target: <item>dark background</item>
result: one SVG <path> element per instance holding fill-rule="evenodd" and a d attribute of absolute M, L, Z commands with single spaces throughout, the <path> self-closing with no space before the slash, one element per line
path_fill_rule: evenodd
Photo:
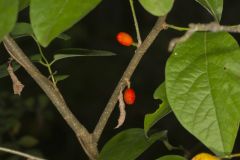
<path fill-rule="evenodd" d="M 73 47 L 107 50 L 117 53 L 117 56 L 109 57 L 86 57 L 67 59 L 58 62 L 52 67 L 60 74 L 70 74 L 70 77 L 58 85 L 72 111 L 83 124 L 91 131 L 94 129 L 99 117 L 131 58 L 134 52 L 134 47 L 125 47 L 118 44 L 115 39 L 116 34 L 121 31 L 125 31 L 131 33 L 135 38 L 136 36 L 128 0 L 102 0 L 104 1 L 82 20 L 66 32 L 72 37 L 69 41 L 56 40 L 50 44 L 50 46 L 43 50 L 50 60 L 54 51 L 64 48 Z M 83 160 L 87 159 L 74 134 L 64 121 L 51 103 L 47 103 L 47 107 L 41 107 L 41 100 L 37 100 L 42 91 L 23 69 L 19 69 L 16 73 L 25 86 L 22 96 L 20 98 L 12 96 L 19 101 L 8 100 L 9 104 L 5 104 L 7 98 L 2 96 L 1 101 L 7 106 L 13 106 L 22 101 L 27 100 L 31 97 L 34 99 L 32 104 L 33 108 L 25 112 L 20 116 L 21 128 L 19 132 L 12 137 L 8 135 L 8 132 L 1 135 L 1 142 L 7 143 L 30 153 L 31 148 L 21 147 L 15 146 L 15 140 L 24 135 L 31 135 L 37 138 L 40 142 L 33 148 L 44 155 L 47 159 L 54 160 L 74 160 L 79 159 Z M 112 137 L 121 131 L 130 128 L 143 128 L 143 121 L 145 113 L 150 113 L 157 109 L 159 101 L 153 99 L 153 93 L 160 83 L 164 81 L 164 68 L 167 58 L 170 54 L 167 50 L 168 44 L 171 39 L 181 35 L 181 33 L 170 29 L 161 33 L 148 51 L 135 71 L 131 80 L 131 86 L 135 89 L 137 97 L 136 102 L 134 106 L 127 107 L 127 117 L 123 126 L 118 129 L 113 129 L 116 125 L 119 112 L 115 109 L 104 131 L 99 144 L 99 150 Z M 193 0 L 176 0 L 173 8 L 167 19 L 167 22 L 179 26 L 186 26 L 190 23 L 206 23 L 213 20 L 211 16 L 197 3 Z M 175 145 L 182 145 L 192 156 L 197 152 L 208 151 L 204 147 L 179 124 L 173 114 L 170 114 L 155 125 L 155 129 L 162 130 L 167 128 L 170 142 Z M 240 4 L 240 0 L 230 0 L 225 1 L 223 15 L 221 24 L 225 24 L 232 25 L 240 23 L 240 18 L 239 14 Z M 136 0 L 135 6 L 143 40 L 151 29 L 157 18 L 151 15 L 144 10 Z M 137 159 L 142 160 L 148 160 L 155 159 L 163 155 L 176 153 L 183 155 L 184 153 L 180 151 L 168 151 L 161 142 L 157 142 L 142 155 Z M 22 38 L 17 40 L 18 43 L 29 56 L 38 52 L 35 44 L 31 38 Z M 7 77 L 0 80 L 0 93 L 12 94 L 11 79 Z M 28 8 L 20 12 L 19 18 L 19 22 L 29 22 L 28 12 Z M 1 63 L 5 63 L 9 57 L 2 47 L 1 50 Z M 37 65 L 45 75 L 48 75 L 47 70 L 41 66 Z M 235 152 L 240 151 L 240 146 L 235 146 Z M 2 159 L 7 159 L 8 155 L 2 155 Z M 238 40 L 240 35 L 234 35 Z"/>

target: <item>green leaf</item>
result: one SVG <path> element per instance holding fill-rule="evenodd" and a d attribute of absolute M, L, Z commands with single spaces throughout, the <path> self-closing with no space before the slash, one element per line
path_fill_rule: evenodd
<path fill-rule="evenodd" d="M 101 2 L 101 0 L 70 0 L 72 1 L 66 0 L 33 0 L 30 4 L 30 17 L 32 26 L 37 39 L 41 45 L 45 47 L 55 38 L 61 33 L 68 29 L 85 16 Z"/>
<path fill-rule="evenodd" d="M 15 26 L 11 32 L 11 36 L 14 38 L 18 38 L 28 36 L 32 36 L 34 35 L 31 25 L 29 23 L 21 22 L 20 23 L 16 23 Z M 57 38 L 65 40 L 69 40 L 71 37 L 68 35 L 64 33 L 61 33 L 61 34 L 57 36 Z"/>
<path fill-rule="evenodd" d="M 240 76 L 239 72 L 240 68 L 240 52 L 238 44 L 230 34 L 223 32 L 213 33 L 199 32 L 201 33 L 196 33 L 184 43 L 178 44 L 167 62 L 166 69 L 166 90 L 169 103 L 173 111 L 180 122 L 184 127 L 210 149 L 217 154 L 227 154 L 231 153 L 239 127 L 240 117 L 240 101 L 239 97 L 240 93 L 240 84 L 239 82 Z"/>
<path fill-rule="evenodd" d="M 70 40 L 71 38 L 68 34 L 62 33 L 56 38 L 58 38 L 64 40 Z"/>
<path fill-rule="evenodd" d="M 17 142 L 18 144 L 24 147 L 30 148 L 33 147 L 38 144 L 38 140 L 35 138 L 31 136 L 26 135 L 26 136 L 21 137 Z"/>
<path fill-rule="evenodd" d="M 168 156 L 164 156 L 157 159 L 155 160 L 187 160 L 187 159 L 181 156 L 175 155 L 166 155 Z"/>
<path fill-rule="evenodd" d="M 62 81 L 68 78 L 70 75 L 54 75 L 54 77 L 56 81 L 57 82 Z"/>
<path fill-rule="evenodd" d="M 10 32 L 13 28 L 17 19 L 18 7 L 18 0 L 0 0 L 0 42 L 4 36 Z"/>
<path fill-rule="evenodd" d="M 6 63 L 1 65 L 0 66 L 0 78 L 2 78 L 8 76 L 9 76 L 9 74 L 7 70 L 8 64 Z M 21 66 L 17 63 L 13 61 L 12 64 L 12 65 L 14 72 L 18 70 Z"/>
<path fill-rule="evenodd" d="M 174 3 L 174 0 L 139 0 L 140 4 L 144 7 L 143 8 L 153 15 L 158 16 L 163 16 L 167 14 L 171 9 Z"/>
<path fill-rule="evenodd" d="M 12 31 L 11 32 L 11 36 L 12 34 L 13 38 L 17 38 L 25 36 L 29 36 L 33 35 L 33 31 L 30 24 L 28 23 L 20 22 L 22 23 L 16 23 Z"/>
<path fill-rule="evenodd" d="M 134 129 L 129 129 L 121 132 L 108 141 L 104 146 L 99 156 L 99 160 L 131 160 L 135 159 L 139 156 L 148 148 L 155 142 L 158 140 L 164 139 L 166 136 L 167 131 L 164 131 L 154 134 L 148 138 L 147 139 L 144 133 L 144 130 L 139 128 L 132 128 Z"/>
<path fill-rule="evenodd" d="M 19 11 L 23 10 L 24 9 L 29 6 L 30 0 L 19 0 Z"/>
<path fill-rule="evenodd" d="M 62 59 L 75 57 L 90 56 L 113 56 L 117 54 L 108 51 L 98 50 L 91 50 L 79 48 L 69 48 L 67 49 L 63 49 L 55 52 L 58 53 L 54 55 L 54 59 L 53 61 L 55 62 Z"/>
<path fill-rule="evenodd" d="M 30 56 L 31 61 L 36 62 L 40 62 L 42 58 L 41 54 L 35 54 Z"/>
<path fill-rule="evenodd" d="M 154 93 L 154 99 L 158 99 L 162 100 L 162 102 L 159 106 L 159 107 L 154 113 L 150 114 L 146 114 L 144 120 L 144 130 L 146 135 L 150 128 L 155 124 L 162 118 L 166 115 L 171 112 L 171 109 L 168 103 L 168 101 L 166 95 L 166 90 L 164 81 L 156 90 Z"/>
<path fill-rule="evenodd" d="M 222 14 L 223 6 L 223 0 L 195 0 L 199 3 L 213 16 L 216 21 L 220 22 Z"/>

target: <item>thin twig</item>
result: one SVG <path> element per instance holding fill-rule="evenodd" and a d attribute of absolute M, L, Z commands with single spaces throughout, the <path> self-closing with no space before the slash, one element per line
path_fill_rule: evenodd
<path fill-rule="evenodd" d="M 90 159 L 95 160 L 98 154 L 97 145 L 93 141 L 92 136 L 87 130 L 78 120 L 73 114 L 70 110 L 65 101 L 63 97 L 56 86 L 49 80 L 43 75 L 40 72 L 32 63 L 22 50 L 17 44 L 11 37 L 7 35 L 7 36 L 4 37 L 3 42 L 6 49 L 13 59 L 15 59 L 29 74 L 38 84 L 43 90 L 50 99 L 60 113 L 67 123 L 72 129 L 76 135 L 84 150 L 89 157 Z"/>
<path fill-rule="evenodd" d="M 128 79 L 130 79 L 132 75 L 140 61 L 144 54 L 148 49 L 156 38 L 158 34 L 162 31 L 164 26 L 163 25 L 165 22 L 166 16 L 159 18 L 153 28 L 144 41 L 135 52 L 135 53 L 128 66 L 123 74 L 114 91 L 105 108 L 94 130 L 93 135 L 96 142 L 98 142 L 99 139 L 111 114 L 115 107 L 116 103 L 117 103 L 120 90 L 126 86 L 125 80 Z"/>
<path fill-rule="evenodd" d="M 9 153 L 23 157 L 27 158 L 31 160 L 47 160 L 42 158 L 41 158 L 34 156 L 33 156 L 29 154 L 18 151 L 12 149 L 1 147 L 0 146 L 0 151 L 6 152 Z"/>
<path fill-rule="evenodd" d="M 134 24 L 137 36 L 138 43 L 137 46 L 138 48 L 140 46 L 142 42 L 141 37 L 140 31 L 137 18 L 134 6 L 134 4 L 133 0 L 129 0 L 130 6 L 131 9 L 134 22 Z"/>
<path fill-rule="evenodd" d="M 54 85 L 56 86 L 56 81 L 54 77 L 53 72 L 51 68 L 51 65 L 48 61 L 45 55 L 44 54 L 42 49 L 39 43 L 33 34 L 32 37 L 36 43 L 37 46 L 41 56 L 42 57 L 41 62 L 43 63 L 40 63 L 45 65 L 43 66 L 46 66 L 48 70 L 49 74 L 50 77 Z M 42 62 L 42 59 L 43 59 L 44 62 Z"/>
<path fill-rule="evenodd" d="M 175 46 L 179 43 L 185 42 L 186 40 L 192 36 L 195 32 L 200 31 L 220 32 L 222 31 L 236 33 L 240 33 L 240 25 L 231 26 L 227 26 L 221 25 L 220 24 L 215 22 L 210 22 L 212 23 L 204 24 L 189 24 L 189 28 L 185 34 L 182 37 L 173 39 L 170 43 L 169 46 L 169 51 L 172 51 Z"/>
<path fill-rule="evenodd" d="M 165 24 L 166 28 L 165 29 L 171 28 L 172 29 L 179 31 L 187 31 L 190 29 L 186 27 L 181 27 L 170 24 Z"/>
<path fill-rule="evenodd" d="M 226 155 L 219 158 L 229 159 L 236 158 L 236 157 L 240 157 L 240 153 L 234 153 L 236 154 Z"/>

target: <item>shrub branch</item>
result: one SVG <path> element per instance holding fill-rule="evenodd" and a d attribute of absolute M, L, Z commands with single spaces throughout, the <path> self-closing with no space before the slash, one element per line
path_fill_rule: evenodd
<path fill-rule="evenodd" d="M 3 42 L 6 49 L 13 59 L 15 59 L 29 74 L 37 83 L 43 90 L 50 99 L 60 113 L 64 119 L 74 132 L 76 135 L 83 148 L 86 153 L 90 158 L 91 159 L 96 159 L 98 153 L 96 145 L 92 140 L 92 136 L 87 130 L 78 120 L 73 114 L 70 110 L 65 101 L 62 95 L 58 89 L 56 85 L 53 84 L 50 80 L 40 73 L 40 72 L 33 64 L 18 45 L 11 37 L 7 35 L 7 36 L 4 37 Z"/>
<path fill-rule="evenodd" d="M 118 84 L 115 89 L 100 118 L 92 134 L 90 134 L 86 128 L 79 121 L 73 114 L 70 110 L 65 101 L 62 95 L 58 89 L 56 85 L 53 84 L 50 80 L 40 73 L 40 72 L 33 64 L 18 45 L 9 35 L 5 36 L 3 40 L 4 45 L 6 49 L 12 58 L 18 62 L 29 74 L 43 90 L 50 99 L 56 108 L 60 113 L 64 119 L 74 132 L 83 148 L 86 153 L 91 160 L 96 160 L 98 156 L 97 144 L 109 118 L 118 100 L 119 93 L 121 89 L 126 87 L 126 80 L 130 79 L 141 59 L 145 53 L 154 41 L 159 33 L 164 29 L 165 25 L 166 16 L 164 16 L 159 18 L 147 37 L 143 42 L 137 49 L 135 53 Z"/>
<path fill-rule="evenodd" d="M 236 33 L 240 33 L 240 25 L 231 26 L 219 25 L 221 24 L 214 22 L 210 22 L 212 23 L 204 24 L 192 24 L 194 23 L 189 24 L 189 28 L 185 28 L 187 31 L 182 37 L 176 38 L 171 41 L 169 45 L 169 51 L 172 51 L 177 44 L 180 43 L 184 42 L 192 36 L 195 32 L 202 31 L 219 32 L 223 31 L 228 32 Z M 178 29 L 180 28 L 181 30 L 181 27 L 178 27 L 171 25 L 168 26 L 166 23 L 166 28 L 169 27 L 169 28 Z"/>
<path fill-rule="evenodd" d="M 146 38 L 143 42 L 137 49 L 135 52 L 135 53 L 128 66 L 122 76 L 115 89 L 104 110 L 94 130 L 93 135 L 96 142 L 98 142 L 101 135 L 111 114 L 113 111 L 118 100 L 119 93 L 121 89 L 121 88 L 125 88 L 126 84 L 126 80 L 130 79 L 132 75 L 139 63 L 145 53 L 154 41 L 160 32 L 161 31 L 164 29 L 165 24 L 166 16 L 158 18 L 158 19 L 154 26 Z"/>

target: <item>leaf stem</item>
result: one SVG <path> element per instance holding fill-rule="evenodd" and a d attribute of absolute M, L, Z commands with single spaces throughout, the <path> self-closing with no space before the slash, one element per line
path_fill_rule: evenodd
<path fill-rule="evenodd" d="M 40 59 L 39 63 L 44 66 L 47 67 L 49 66 L 41 60 Z"/>
<path fill-rule="evenodd" d="M 236 153 L 236 154 L 227 155 L 222 157 L 219 158 L 233 159 L 232 158 L 240 157 L 240 153 Z"/>
<path fill-rule="evenodd" d="M 41 64 L 46 67 L 47 67 L 49 74 L 54 85 L 56 86 L 56 81 L 54 77 L 53 72 L 51 68 L 51 63 L 49 63 L 47 59 L 43 53 L 42 49 L 37 40 L 34 36 L 32 36 L 36 43 L 39 51 L 41 55 L 43 60 L 44 60 L 44 63 L 41 59 L 40 64 Z"/>
<path fill-rule="evenodd" d="M 140 46 L 142 42 L 141 38 L 140 31 L 137 19 L 135 10 L 133 0 L 129 0 L 130 5 L 131 9 L 134 22 L 134 24 L 137 36 L 138 46 L 137 44 L 138 48 Z"/>
<path fill-rule="evenodd" d="M 175 25 L 167 24 L 166 23 L 166 28 L 169 28 L 180 31 L 188 31 L 189 29 L 190 28 L 176 26 Z"/>

